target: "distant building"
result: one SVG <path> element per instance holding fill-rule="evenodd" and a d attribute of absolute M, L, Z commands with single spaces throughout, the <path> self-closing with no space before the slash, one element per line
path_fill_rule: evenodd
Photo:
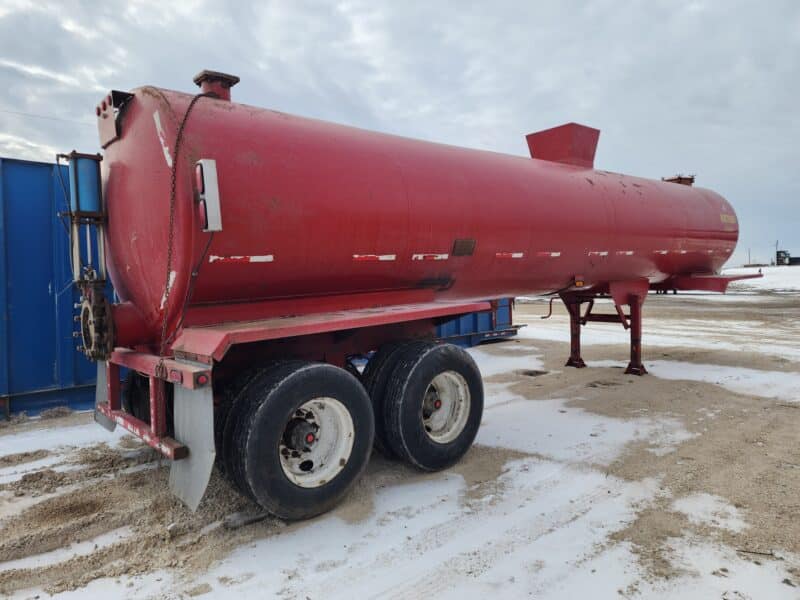
<path fill-rule="evenodd" d="M 795 266 L 800 266 L 800 257 L 792 257 L 789 251 L 783 250 L 777 250 L 775 263 L 776 265 Z"/>

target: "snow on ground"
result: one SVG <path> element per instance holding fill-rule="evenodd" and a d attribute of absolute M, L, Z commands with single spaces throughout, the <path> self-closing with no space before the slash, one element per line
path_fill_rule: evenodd
<path fill-rule="evenodd" d="M 492 409 L 486 412 L 476 440 L 478 444 L 500 447 L 536 455 L 560 462 L 579 464 L 583 463 L 608 464 L 618 456 L 626 444 L 635 440 L 650 440 L 653 453 L 662 454 L 691 436 L 676 420 L 661 419 L 657 422 L 651 419 L 622 420 L 605 417 L 567 406 L 567 399 L 543 400 L 533 402 L 505 391 L 502 386 L 488 385 L 487 394 L 490 398 L 486 406 Z"/>
<path fill-rule="evenodd" d="M 793 402 L 800 402 L 800 373 L 790 372 L 770 371 L 718 365 L 692 363 L 679 361 L 647 360 L 646 367 L 651 375 L 664 379 L 702 381 L 721 386 L 733 392 L 738 393 Z M 621 361 L 602 360 L 586 362 L 589 367 L 624 367 L 628 364 Z"/>
<path fill-rule="evenodd" d="M 64 561 L 77 556 L 84 556 L 103 548 L 110 546 L 129 536 L 131 532 L 131 528 L 125 527 L 101 535 L 89 540 L 40 554 L 0 563 L 0 572 L 15 569 L 23 569 L 36 568 Z"/>
<path fill-rule="evenodd" d="M 15 453 L 30 452 L 38 450 L 47 450 L 57 453 L 62 453 L 77 447 L 87 447 L 99 443 L 116 444 L 126 432 L 119 427 L 112 433 L 95 424 L 89 426 L 82 424 L 73 426 L 57 428 L 35 429 L 13 434 L 0 436 L 0 456 Z"/>
<path fill-rule="evenodd" d="M 673 510 L 683 513 L 694 523 L 707 524 L 736 532 L 741 531 L 747 526 L 738 509 L 728 503 L 723 499 L 707 493 L 697 493 L 674 500 L 672 504 Z"/>
<path fill-rule="evenodd" d="M 669 319 L 647 320 L 643 329 L 642 340 L 643 346 L 670 346 L 758 353 L 781 357 L 800 362 L 800 323 L 787 321 L 780 330 L 765 326 L 759 321 L 736 321 L 730 320 L 718 321 L 688 318 L 684 319 Z M 518 318 L 518 322 L 528 325 L 519 330 L 518 336 L 524 339 L 569 342 L 569 318 L 565 315 L 554 315 L 546 320 L 526 315 Z M 581 345 L 628 345 L 630 333 L 618 324 L 609 324 L 592 322 L 581 328 Z M 612 312 L 611 306 L 598 303 L 601 307 L 597 312 Z"/>
<path fill-rule="evenodd" d="M 730 268 L 723 271 L 722 275 L 741 275 L 762 273 L 763 277 L 732 282 L 729 289 L 733 291 L 755 290 L 791 294 L 797 294 L 800 290 L 800 266 L 769 266 L 758 268 Z"/>
<path fill-rule="evenodd" d="M 723 600 L 798 599 L 796 589 L 783 582 L 786 578 L 785 565 L 780 561 L 751 561 L 727 547 L 691 537 L 671 538 L 670 566 L 679 570 L 679 574 L 666 580 L 640 580 L 630 566 L 636 559 L 629 544 L 619 544 L 583 564 L 583 568 L 554 592 L 534 596 L 537 598 L 657 598 L 661 600 L 700 600 L 719 599 Z"/>
<path fill-rule="evenodd" d="M 510 372 L 522 369 L 542 369 L 542 362 L 529 346 L 504 346 L 497 349 L 505 350 L 501 355 L 489 352 L 480 348 L 473 348 L 467 349 L 477 363 L 483 378 L 487 378 L 502 373 Z M 505 352 L 507 348 L 512 352 Z"/>
<path fill-rule="evenodd" d="M 549 590 L 581 568 L 578 562 L 596 554 L 607 535 L 633 518 L 636 505 L 651 498 L 657 488 L 655 482 L 629 483 L 605 477 L 602 473 L 531 458 L 510 462 L 491 495 L 472 500 L 461 476 L 447 475 L 429 482 L 396 487 L 378 492 L 372 517 L 355 525 L 330 516 L 316 521 L 312 531 L 301 529 L 260 541 L 231 555 L 200 580 L 217 589 L 219 577 L 241 580 L 257 572 L 237 589 L 237 598 L 260 598 L 280 595 L 292 598 L 367 598 L 389 596 L 393 598 L 455 598 L 524 597 L 533 589 Z"/>

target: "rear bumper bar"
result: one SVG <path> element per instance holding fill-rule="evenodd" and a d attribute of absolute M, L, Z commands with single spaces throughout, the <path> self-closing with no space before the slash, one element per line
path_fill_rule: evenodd
<path fill-rule="evenodd" d="M 189 454 L 188 447 L 167 435 L 165 385 L 170 384 L 194 391 L 211 390 L 211 367 L 170 359 L 164 359 L 154 355 L 118 348 L 113 352 L 109 361 L 98 363 L 98 373 L 95 409 L 97 421 L 110 429 L 119 425 L 171 460 L 179 460 L 187 458 Z M 121 409 L 120 367 L 125 367 L 138 372 L 148 377 L 150 385 L 150 424 Z"/>

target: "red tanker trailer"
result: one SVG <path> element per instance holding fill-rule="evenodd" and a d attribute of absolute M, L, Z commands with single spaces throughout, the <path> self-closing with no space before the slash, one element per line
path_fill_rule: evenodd
<path fill-rule="evenodd" d="M 724 290 L 731 278 L 717 274 L 736 246 L 738 227 L 733 208 L 715 192 L 669 182 L 647 180 L 592 169 L 599 131 L 573 123 L 527 136 L 532 159 L 460 148 L 386 135 L 232 103 L 229 91 L 239 78 L 206 70 L 194 80 L 202 88 L 198 96 L 145 86 L 131 92 L 112 91 L 96 108 L 103 155 L 68 154 L 73 187 L 72 238 L 75 279 L 83 294 L 81 321 L 84 352 L 98 362 L 97 420 L 109 428 L 121 425 L 173 460 L 170 487 L 193 509 L 199 503 L 215 461 L 245 495 L 281 518 L 305 518 L 331 508 L 346 492 L 365 467 L 374 442 L 383 452 L 426 470 L 446 469 L 470 447 L 482 418 L 483 394 L 479 371 L 468 354 L 456 347 L 431 341 L 437 319 L 492 308 L 485 298 L 537 294 L 560 295 L 571 315 L 572 350 L 567 364 L 581 368 L 580 327 L 590 321 L 613 321 L 631 329 L 631 373 L 644 374 L 640 356 L 641 307 L 649 290 Z M 592 314 L 594 298 L 613 297 L 615 314 Z M 102 294 L 109 276 L 120 300 L 113 304 Z M 98 229 L 98 248 L 90 247 L 85 228 Z M 352 366 L 353 357 L 370 357 L 362 374 Z M 119 367 L 132 370 L 120 390 Z"/>

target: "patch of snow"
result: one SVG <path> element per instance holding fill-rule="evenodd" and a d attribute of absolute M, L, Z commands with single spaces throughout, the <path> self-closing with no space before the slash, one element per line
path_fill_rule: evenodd
<path fill-rule="evenodd" d="M 800 267 L 794 266 L 769 266 L 760 268 L 763 277 L 732 282 L 728 289 L 737 290 L 763 290 L 778 293 L 785 293 L 795 295 L 800 291 Z M 732 268 L 723 270 L 723 275 L 734 275 L 755 274 L 759 272 L 759 268 Z"/>
<path fill-rule="evenodd" d="M 672 509 L 686 515 L 692 523 L 703 524 L 725 529 L 735 532 L 743 531 L 748 525 L 743 519 L 739 510 L 720 497 L 706 493 L 696 493 L 691 495 L 676 499 L 672 504 Z"/>
<path fill-rule="evenodd" d="M 790 402 L 800 402 L 800 373 L 792 372 L 770 371 L 718 365 L 659 360 L 651 361 L 644 360 L 645 366 L 650 374 L 663 379 L 701 381 L 716 384 L 733 392 L 767 398 L 772 398 Z M 593 367 L 624 367 L 626 363 L 619 361 L 603 360 L 586 363 Z"/>
<path fill-rule="evenodd" d="M 448 598 L 526 597 L 531 589 L 549 589 L 583 569 L 580 562 L 585 553 L 597 553 L 605 537 L 635 518 L 635 507 L 651 499 L 659 488 L 654 481 L 631 483 L 607 477 L 603 473 L 530 458 L 508 463 L 492 494 L 483 499 L 464 502 L 465 486 L 462 478 L 450 475 L 420 483 L 397 486 L 377 492 L 374 514 L 360 523 L 346 523 L 331 514 L 236 551 L 200 580 L 212 586 L 215 597 L 259 598 L 283 595 L 290 597 L 317 597 L 322 589 L 327 599 L 373 597 L 418 598 L 422 589 L 425 597 Z M 219 587 L 219 577 L 242 578 L 248 574 L 256 574 L 229 593 Z"/>
<path fill-rule="evenodd" d="M 103 534 L 91 539 L 47 552 L 10 561 L 0 562 L 0 573 L 14 569 L 33 569 L 55 565 L 73 558 L 90 554 L 96 550 L 111 546 L 131 535 L 132 531 L 130 527 L 124 527 Z"/>
<path fill-rule="evenodd" d="M 568 406 L 568 400 L 529 400 L 504 390 L 492 388 L 486 394 L 492 398 L 486 409 L 476 440 L 478 444 L 509 449 L 534 454 L 555 460 L 575 464 L 584 463 L 609 464 L 619 455 L 627 444 L 636 440 L 647 440 L 651 442 L 653 452 L 662 455 L 670 452 L 679 444 L 692 436 L 677 420 L 640 418 L 628 420 L 613 419 Z"/>
<path fill-rule="evenodd" d="M 787 562 L 779 560 L 763 560 L 756 563 L 726 546 L 720 546 L 690 538 L 672 538 L 668 545 L 671 551 L 670 561 L 674 567 L 684 572 L 666 581 L 642 582 L 638 584 L 638 596 L 644 598 L 658 598 L 664 600 L 706 600 L 710 598 L 720 598 L 726 600 L 742 600 L 768 598 L 778 600 L 798 599 L 797 589 L 782 582 L 787 579 L 797 585 L 796 577 L 787 572 Z"/>
<path fill-rule="evenodd" d="M 535 370 L 543 368 L 543 364 L 538 355 L 532 352 L 528 355 L 517 352 L 512 353 L 490 353 L 483 349 L 476 347 L 467 350 L 475 360 L 483 377 L 486 378 L 503 373 L 510 372 L 521 369 L 531 369 Z M 519 348 L 519 345 L 514 345 L 515 350 Z"/>
<path fill-rule="evenodd" d="M 34 428 L 26 431 L 0 436 L 0 456 L 44 449 L 52 451 L 84 446 L 89 446 L 103 442 L 113 447 L 118 443 L 120 438 L 128 432 L 118 426 L 113 433 L 108 431 L 94 422 L 81 425 L 65 427 L 50 427 L 46 429 L 38 429 Z"/>
<path fill-rule="evenodd" d="M 11 481 L 18 479 L 26 473 L 50 467 L 63 461 L 63 455 L 50 455 L 38 460 L 5 467 L 0 469 L 0 484 L 5 484 Z"/>
<path fill-rule="evenodd" d="M 681 320 L 660 319 L 656 321 L 646 321 L 642 338 L 644 346 L 653 346 L 710 349 L 738 352 L 751 352 L 800 361 L 800 346 L 796 342 L 800 333 L 800 324 L 788 320 L 780 330 L 767 330 L 757 321 L 735 321 L 731 320 L 717 321 L 695 319 Z M 569 343 L 569 319 L 564 315 L 556 315 L 544 321 L 528 315 L 518 315 L 517 320 L 529 325 L 519 331 L 518 338 L 528 340 L 542 340 Z M 581 329 L 581 341 L 582 345 L 629 345 L 629 332 L 617 324 L 591 323 Z"/>

